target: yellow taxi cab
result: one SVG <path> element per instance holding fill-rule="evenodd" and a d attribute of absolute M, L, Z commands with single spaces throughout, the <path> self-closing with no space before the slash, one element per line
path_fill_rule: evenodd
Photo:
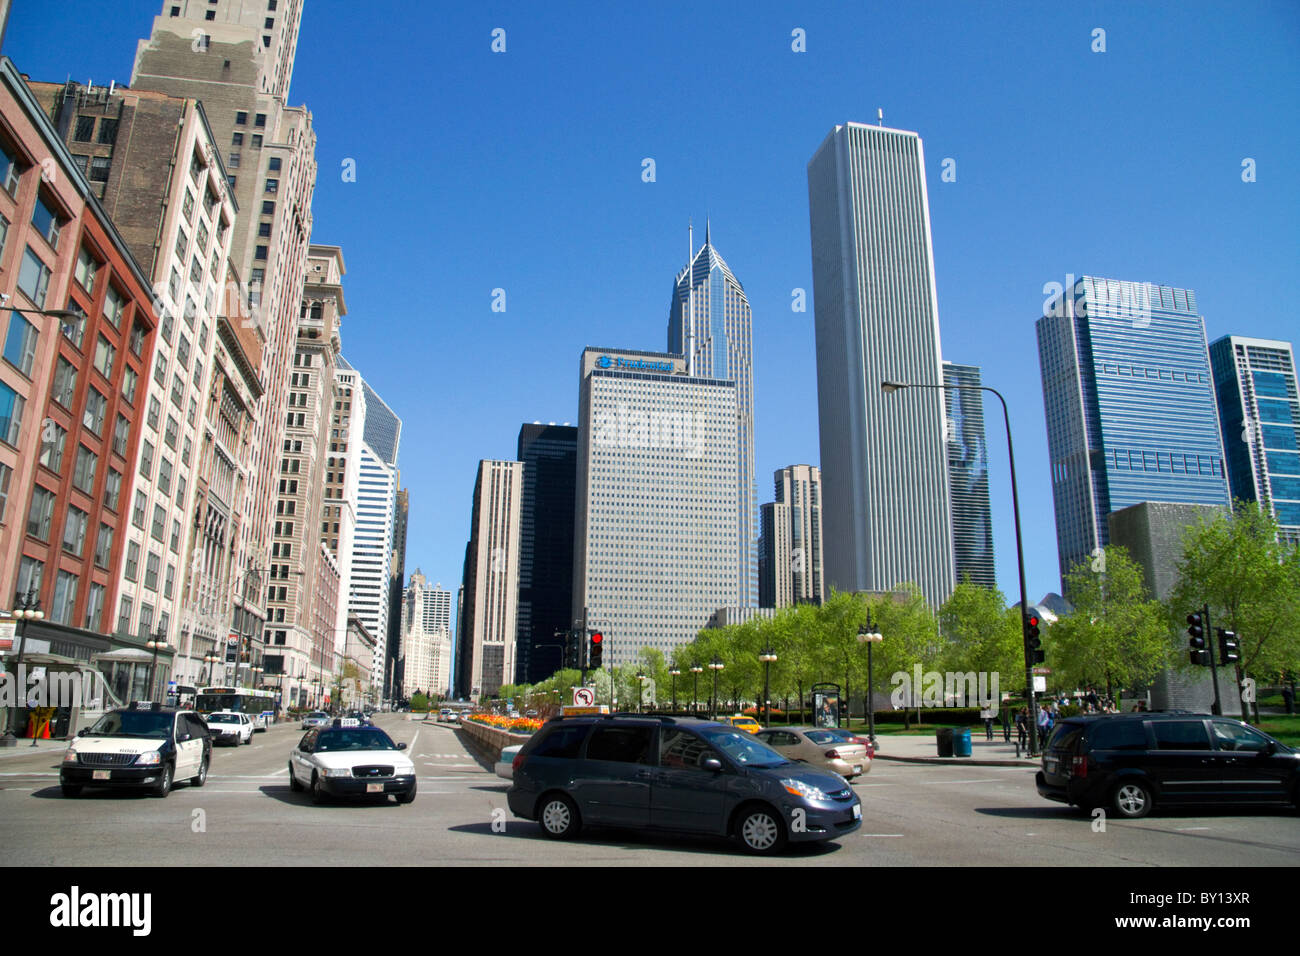
<path fill-rule="evenodd" d="M 762 726 L 752 717 L 741 715 L 735 715 L 731 716 L 718 717 L 718 722 L 728 724 L 739 730 L 749 733 L 756 733 L 762 729 Z"/>

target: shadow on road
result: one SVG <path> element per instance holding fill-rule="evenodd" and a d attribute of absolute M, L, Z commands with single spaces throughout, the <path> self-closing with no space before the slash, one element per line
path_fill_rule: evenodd
<path fill-rule="evenodd" d="M 734 843 L 720 838 L 608 828 L 585 828 L 576 844 L 593 849 L 600 848 L 630 850 L 640 849 L 715 855 L 720 852 L 727 852 L 739 858 L 747 858 L 751 856 Z M 505 830 L 494 829 L 491 822 L 468 824 L 448 827 L 451 832 L 500 837 L 504 836 L 544 843 L 574 842 L 570 841 L 554 841 L 545 836 L 535 822 L 519 820 L 504 821 Z M 833 854 L 841 847 L 835 841 L 789 844 L 784 852 L 775 858 L 812 859 Z"/>

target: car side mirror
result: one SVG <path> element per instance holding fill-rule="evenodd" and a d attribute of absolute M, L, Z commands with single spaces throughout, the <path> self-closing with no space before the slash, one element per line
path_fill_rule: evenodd
<path fill-rule="evenodd" d="M 1270 740 L 1263 746 L 1259 752 L 1260 756 L 1270 756 L 1276 753 L 1278 748 L 1276 742 Z"/>
<path fill-rule="evenodd" d="M 181 734 L 177 736 L 178 742 L 185 742 L 191 740 L 191 735 L 186 733 L 187 734 Z"/>
<path fill-rule="evenodd" d="M 702 763 L 702 768 L 709 771 L 716 772 L 721 772 L 723 768 L 721 761 L 716 758 L 706 758 Z"/>
<path fill-rule="evenodd" d="M 397 747 L 398 751 L 407 749 L 407 745 L 404 741 L 400 743 L 398 743 Z"/>
<path fill-rule="evenodd" d="M 83 728 L 77 732 L 77 736 L 82 737 L 86 736 L 90 733 L 88 728 Z"/>

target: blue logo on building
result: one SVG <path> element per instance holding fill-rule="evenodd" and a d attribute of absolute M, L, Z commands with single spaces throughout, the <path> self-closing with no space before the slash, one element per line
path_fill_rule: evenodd
<path fill-rule="evenodd" d="M 608 368 L 611 366 L 612 362 L 611 358 L 607 355 L 601 355 L 597 362 L 598 367 L 603 368 Z"/>

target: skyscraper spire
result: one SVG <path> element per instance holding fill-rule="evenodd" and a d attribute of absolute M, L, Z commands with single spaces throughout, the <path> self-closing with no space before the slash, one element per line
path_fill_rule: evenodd
<path fill-rule="evenodd" d="M 710 245 L 710 221 L 708 216 L 706 216 L 706 231 L 705 246 Z"/>

